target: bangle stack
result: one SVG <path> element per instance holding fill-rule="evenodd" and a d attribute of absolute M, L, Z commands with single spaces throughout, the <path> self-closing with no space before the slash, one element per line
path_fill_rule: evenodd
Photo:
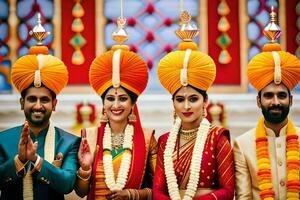
<path fill-rule="evenodd" d="M 147 193 L 147 200 L 152 200 L 152 190 L 149 188 L 144 188 L 143 191 L 144 189 Z"/>
<path fill-rule="evenodd" d="M 140 199 L 139 192 L 138 190 L 134 189 L 127 189 L 129 192 L 129 198 L 130 196 L 129 200 L 139 200 Z"/>

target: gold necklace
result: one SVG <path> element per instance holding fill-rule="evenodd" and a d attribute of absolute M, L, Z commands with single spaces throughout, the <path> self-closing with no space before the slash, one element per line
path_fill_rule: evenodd
<path fill-rule="evenodd" d="M 119 133 L 117 134 L 113 133 L 111 134 L 112 150 L 118 150 L 122 148 L 123 147 L 124 139 L 124 135 L 123 133 Z"/>
<path fill-rule="evenodd" d="M 198 128 L 193 129 L 189 130 L 180 129 L 179 132 L 181 138 L 185 140 L 189 140 L 193 139 L 197 137 Z"/>

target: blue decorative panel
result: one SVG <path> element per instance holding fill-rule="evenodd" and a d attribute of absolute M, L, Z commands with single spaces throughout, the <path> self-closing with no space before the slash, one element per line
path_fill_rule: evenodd
<path fill-rule="evenodd" d="M 53 26 L 52 21 L 54 13 L 54 4 L 53 0 L 17 0 L 17 16 L 20 21 L 18 28 L 18 36 L 21 42 L 21 44 L 18 50 L 18 57 L 22 56 L 28 53 L 28 49 L 32 46 L 36 44 L 36 41 L 29 35 L 29 31 L 36 25 L 37 18 L 36 14 L 39 12 L 41 15 L 43 25 L 46 30 L 51 32 L 52 34 L 46 38 L 43 42 L 44 45 L 48 46 L 49 52 L 53 54 L 53 50 L 50 48 L 53 41 Z"/>
<path fill-rule="evenodd" d="M 179 1 L 171 0 L 123 0 L 124 10 L 124 15 L 127 19 L 127 30 L 129 38 L 126 44 L 129 45 L 131 50 L 136 52 L 141 55 L 148 65 L 150 78 L 148 84 L 147 91 L 151 90 L 151 92 L 160 92 L 165 91 L 159 83 L 156 72 L 157 70 L 157 65 L 160 59 L 168 52 L 175 49 L 180 40 L 176 36 L 174 31 L 178 29 L 179 3 Z M 107 23 L 105 29 L 105 44 L 108 50 L 115 43 L 111 37 L 112 32 L 116 30 L 116 20 L 120 15 L 120 0 L 104 0 L 104 14 L 107 19 Z M 194 18 L 199 15 L 199 5 L 198 0 L 184 0 L 184 8 L 189 11 Z M 198 38 L 196 38 L 194 42 L 198 42 Z"/>
<path fill-rule="evenodd" d="M 248 0 L 247 3 L 247 9 L 249 18 L 249 22 L 247 26 L 247 32 L 248 38 L 250 42 L 250 47 L 248 50 L 248 61 L 250 61 L 252 57 L 260 52 L 264 44 L 268 43 L 268 39 L 264 36 L 262 32 L 264 28 L 268 23 L 270 19 L 269 15 L 272 6 L 274 7 L 277 12 L 278 8 L 278 1 L 276 0 L 267 0 L 263 1 L 259 0 Z"/>
<path fill-rule="evenodd" d="M 8 57 L 10 52 L 10 50 L 7 44 L 7 42 L 9 39 L 9 29 L 8 22 L 9 6 L 8 1 L 2 0 L 0 0 L 0 94 L 9 93 L 11 93 L 12 89 L 10 81 L 10 76 L 11 62 Z"/>

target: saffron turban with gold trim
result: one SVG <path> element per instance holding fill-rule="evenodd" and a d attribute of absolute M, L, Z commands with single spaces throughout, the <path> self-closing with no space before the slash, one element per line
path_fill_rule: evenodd
<path fill-rule="evenodd" d="M 177 51 L 171 52 L 169 53 L 161 59 L 158 65 L 158 76 L 161 83 L 171 94 L 174 94 L 177 90 L 183 86 L 181 79 L 184 62 L 188 49 L 190 49 L 190 54 L 187 61 L 186 68 L 186 78 L 187 84 L 202 90 L 207 91 L 214 81 L 216 76 L 216 67 L 214 62 L 212 58 L 206 54 L 199 51 L 197 51 L 197 45 L 192 42 L 183 42 L 179 44 Z"/>
<path fill-rule="evenodd" d="M 89 77 L 90 84 L 100 97 L 109 87 L 113 86 L 113 82 L 112 78 L 113 74 L 113 59 L 115 51 L 120 51 L 118 66 L 119 85 L 133 92 L 138 96 L 143 92 L 146 87 L 148 80 L 148 69 L 146 64 L 140 56 L 133 52 L 128 50 L 127 46 L 121 45 L 123 46 L 120 50 L 116 45 L 110 50 L 95 58 L 90 66 Z"/>
<path fill-rule="evenodd" d="M 40 85 L 42 84 L 46 87 L 51 90 L 56 94 L 58 94 L 68 82 L 68 71 L 66 67 L 62 61 L 56 57 L 49 55 L 39 54 L 38 49 L 34 54 L 36 55 L 27 55 L 23 56 L 16 61 L 12 67 L 11 74 L 11 79 L 13 83 L 17 90 L 21 93 L 23 90 L 28 88 L 33 82 L 36 87 L 42 86 Z M 39 85 L 39 86 L 36 86 L 36 82 Z"/>
<path fill-rule="evenodd" d="M 281 50 L 279 44 L 268 44 L 263 47 L 263 52 L 258 54 L 252 58 L 248 65 L 247 70 L 248 81 L 252 84 L 257 91 L 261 90 L 269 84 L 273 82 L 278 84 L 278 83 L 282 82 L 289 90 L 292 90 L 298 83 L 300 79 L 300 61 L 296 56 L 289 53 Z M 275 65 L 278 65 L 279 70 L 275 69 Z M 275 79 L 280 79 L 277 83 Z"/>

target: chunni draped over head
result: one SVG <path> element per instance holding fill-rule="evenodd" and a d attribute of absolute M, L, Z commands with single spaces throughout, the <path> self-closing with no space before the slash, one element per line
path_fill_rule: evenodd
<path fill-rule="evenodd" d="M 49 55 L 45 55 L 45 52 L 43 48 L 35 47 L 35 50 L 31 49 L 30 53 L 31 55 L 27 55 L 23 56 L 16 61 L 12 67 L 11 74 L 11 78 L 12 82 L 16 88 L 20 93 L 25 89 L 26 89 L 32 84 L 39 88 L 42 84 L 46 87 L 51 90 L 56 94 L 58 94 L 68 82 L 68 71 L 66 67 L 62 61 L 56 57 Z"/>
<path fill-rule="evenodd" d="M 95 58 L 90 67 L 89 76 L 90 84 L 100 97 L 109 87 L 113 86 L 113 64 L 114 54 L 118 52 L 120 53 L 117 61 L 118 69 L 116 73 L 119 79 L 120 86 L 121 86 L 133 92 L 138 96 L 143 92 L 146 87 L 148 80 L 148 69 L 146 64 L 140 56 L 135 53 L 128 50 L 128 48 L 120 47 L 120 50 L 116 45 L 112 49 Z"/>
<path fill-rule="evenodd" d="M 215 79 L 216 75 L 216 67 L 214 62 L 212 58 L 206 54 L 199 51 L 197 51 L 197 45 L 192 42 L 183 42 L 179 44 L 177 51 L 171 52 L 169 53 L 161 59 L 158 65 L 158 76 L 161 83 L 171 94 L 174 94 L 177 90 L 183 86 L 182 79 L 185 79 L 186 84 L 197 88 L 202 90 L 207 91 L 212 84 Z M 183 68 L 187 68 L 182 72 Z M 182 78 L 183 75 L 186 78 Z"/>
<path fill-rule="evenodd" d="M 258 54 L 252 58 L 248 65 L 247 70 L 248 81 L 252 84 L 257 91 L 261 90 L 269 84 L 273 82 L 277 84 L 283 83 L 291 91 L 298 83 L 300 79 L 300 61 L 296 56 L 289 53 L 281 50 L 279 44 L 268 44 L 263 47 L 263 52 Z"/>

